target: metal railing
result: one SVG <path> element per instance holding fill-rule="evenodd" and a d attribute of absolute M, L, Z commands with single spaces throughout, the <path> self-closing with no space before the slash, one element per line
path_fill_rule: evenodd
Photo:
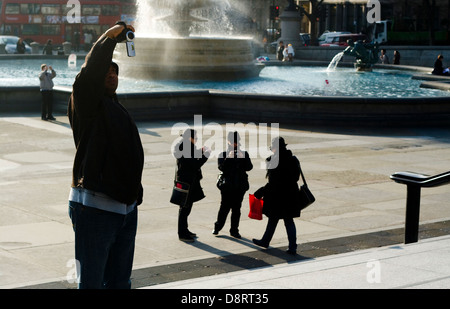
<path fill-rule="evenodd" d="M 406 215 L 405 222 L 405 244 L 416 242 L 418 241 L 419 227 L 420 204 L 421 194 L 421 187 L 428 188 L 441 186 L 450 183 L 450 171 L 444 173 L 432 176 L 411 172 L 398 172 L 391 175 L 390 178 L 396 182 L 407 185 Z"/>

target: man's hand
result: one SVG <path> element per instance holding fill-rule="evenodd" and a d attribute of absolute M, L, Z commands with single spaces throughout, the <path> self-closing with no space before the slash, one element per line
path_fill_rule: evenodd
<path fill-rule="evenodd" d="M 123 25 L 116 25 L 112 27 L 105 32 L 105 35 L 112 39 L 116 39 L 122 32 L 125 28 Z M 128 30 L 135 32 L 135 30 L 131 25 L 127 25 L 126 28 L 126 29 L 130 29 Z"/>

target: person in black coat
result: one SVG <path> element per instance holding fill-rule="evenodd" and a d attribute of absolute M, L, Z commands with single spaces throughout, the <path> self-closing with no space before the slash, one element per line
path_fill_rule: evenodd
<path fill-rule="evenodd" d="M 53 40 L 49 39 L 43 49 L 43 54 L 48 55 L 52 55 L 53 53 L 53 48 L 52 41 Z"/>
<path fill-rule="evenodd" d="M 281 41 L 280 40 L 279 45 L 277 49 L 277 59 L 281 61 L 284 59 L 283 52 L 285 48 L 283 41 Z"/>
<path fill-rule="evenodd" d="M 121 32 L 135 30 L 131 25 L 117 24 L 106 31 L 94 45 L 86 57 L 85 61 L 73 84 L 67 111 L 76 150 L 72 173 L 72 181 L 69 199 L 69 213 L 75 235 L 75 256 L 80 289 L 109 288 L 120 289 L 131 288 L 131 277 L 135 247 L 135 240 L 138 223 L 138 207 L 143 201 L 142 173 L 144 166 L 144 153 L 138 129 L 134 121 L 124 106 L 120 104 L 116 92 L 119 80 L 119 66 L 111 60 Z"/>
<path fill-rule="evenodd" d="M 399 65 L 400 63 L 400 58 L 401 58 L 400 54 L 398 50 L 396 50 L 394 51 L 394 55 L 393 64 L 395 65 Z"/>
<path fill-rule="evenodd" d="M 437 75 L 449 75 L 449 70 L 446 68 L 444 68 L 442 60 L 444 59 L 444 56 L 440 54 L 434 64 L 434 68 L 432 72 L 432 74 Z"/>
<path fill-rule="evenodd" d="M 26 50 L 25 44 L 22 38 L 19 38 L 19 39 L 16 45 L 16 50 L 18 54 L 25 54 Z"/>
<path fill-rule="evenodd" d="M 249 154 L 245 151 L 240 149 L 240 138 L 239 133 L 235 131 L 236 132 L 229 132 L 227 137 L 228 147 L 226 151 L 222 153 L 218 160 L 218 167 L 221 172 L 224 179 L 223 186 L 219 188 L 221 192 L 221 202 L 217 218 L 214 227 L 213 234 L 217 235 L 224 225 L 229 212 L 231 211 L 231 222 L 230 235 L 236 238 L 241 238 L 238 228 L 241 214 L 240 210 L 242 205 L 243 198 L 245 193 L 249 188 L 248 176 L 246 172 L 251 170 L 253 167 Z"/>
<path fill-rule="evenodd" d="M 266 185 L 257 190 L 254 194 L 256 198 L 263 199 L 264 203 L 263 208 L 263 213 L 268 217 L 268 221 L 266 229 L 262 239 L 252 239 L 256 245 L 266 248 L 268 247 L 272 238 L 279 220 L 283 218 L 286 229 L 289 243 L 287 252 L 291 254 L 296 254 L 297 245 L 296 242 L 296 228 L 293 219 L 300 216 L 300 211 L 298 205 L 298 196 L 299 189 L 298 182 L 300 175 L 300 163 L 296 156 L 293 155 L 291 151 L 286 148 L 287 145 L 282 137 L 277 137 L 272 140 L 271 148 L 273 155 L 266 159 L 267 167 L 267 173 L 266 177 L 268 181 Z"/>
<path fill-rule="evenodd" d="M 210 150 L 205 147 L 198 149 L 195 145 L 197 138 L 197 131 L 192 129 L 187 129 L 183 134 L 181 139 L 175 146 L 174 155 L 177 160 L 176 180 L 181 182 L 188 183 L 190 187 L 188 196 L 185 205 L 181 205 L 179 209 L 178 220 L 178 236 L 181 241 L 192 242 L 195 240 L 196 234 L 189 231 L 188 228 L 188 217 L 191 211 L 194 202 L 201 200 L 205 197 L 200 181 L 202 178 L 201 166 L 209 159 Z"/>

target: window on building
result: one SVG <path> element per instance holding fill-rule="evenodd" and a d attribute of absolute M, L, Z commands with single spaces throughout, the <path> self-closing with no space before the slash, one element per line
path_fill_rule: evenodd
<path fill-rule="evenodd" d="M 25 24 L 23 25 L 22 26 L 22 35 L 40 35 L 41 29 L 40 25 L 34 24 Z"/>
<path fill-rule="evenodd" d="M 58 4 L 42 4 L 41 11 L 42 14 L 49 15 L 57 15 L 61 14 L 61 6 Z"/>
<path fill-rule="evenodd" d="M 21 14 L 40 14 L 40 4 L 20 4 L 20 10 Z"/>
<path fill-rule="evenodd" d="M 101 6 L 99 5 L 82 5 L 82 15 L 93 15 L 97 16 L 101 15 Z"/>
<path fill-rule="evenodd" d="M 120 14 L 120 10 L 118 5 L 110 5 L 106 6 L 106 5 L 102 7 L 102 14 L 108 16 L 118 16 Z"/>
<path fill-rule="evenodd" d="M 7 3 L 5 9 L 5 14 L 20 14 L 20 7 L 18 3 Z"/>
<path fill-rule="evenodd" d="M 42 28 L 42 35 L 60 35 L 61 30 L 60 29 L 60 25 L 43 25 Z"/>

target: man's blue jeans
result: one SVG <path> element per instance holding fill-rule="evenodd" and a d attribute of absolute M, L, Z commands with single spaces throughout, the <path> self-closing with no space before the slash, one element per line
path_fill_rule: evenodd
<path fill-rule="evenodd" d="M 127 289 L 131 288 L 131 282 L 130 280 L 134 255 L 136 230 L 137 230 L 137 207 L 127 215 L 123 215 L 101 210 L 70 201 L 69 204 L 69 215 L 72 221 L 73 227 L 75 234 L 75 257 L 79 264 L 78 274 L 80 279 L 79 286 L 80 289 L 97 289 L 106 288 Z"/>

